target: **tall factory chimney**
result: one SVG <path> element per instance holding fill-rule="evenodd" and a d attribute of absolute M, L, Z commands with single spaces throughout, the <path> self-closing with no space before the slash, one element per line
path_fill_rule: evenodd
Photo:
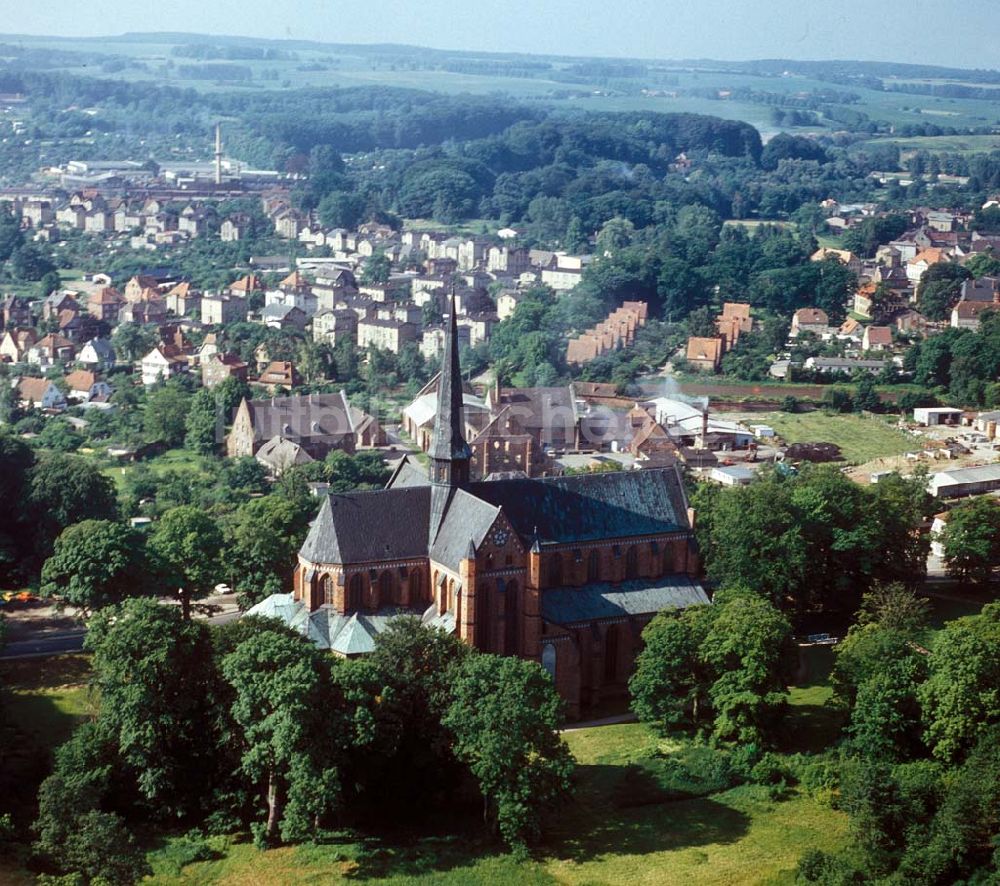
<path fill-rule="evenodd" d="M 222 185 L 222 148 L 221 123 L 217 123 L 215 135 L 215 185 Z"/>

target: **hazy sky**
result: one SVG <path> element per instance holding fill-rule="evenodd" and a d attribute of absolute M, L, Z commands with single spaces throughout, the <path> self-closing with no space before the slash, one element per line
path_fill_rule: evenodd
<path fill-rule="evenodd" d="M 996 0 L 911 0 L 905 3 L 870 0 L 548 0 L 384 0 L 377 2 L 334 0 L 52 0 L 29 2 L 4 0 L 0 31 L 7 33 L 96 36 L 133 31 L 165 30 L 354 43 L 408 43 L 441 48 L 638 57 L 747 59 L 764 57 L 874 59 L 972 67 L 1000 67 L 1000 47 Z"/>

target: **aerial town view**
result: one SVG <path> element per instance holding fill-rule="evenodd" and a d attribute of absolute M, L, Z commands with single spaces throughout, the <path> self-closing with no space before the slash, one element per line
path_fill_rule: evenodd
<path fill-rule="evenodd" d="M 333 0 L 47 3 L 3 9 L 0 54 L 0 886 L 273 886 L 352 883 L 380 886 L 1000 885 L 1000 28 L 992 0 L 892 6 L 879 0 L 578 3 L 476 0 L 348 7 Z"/>

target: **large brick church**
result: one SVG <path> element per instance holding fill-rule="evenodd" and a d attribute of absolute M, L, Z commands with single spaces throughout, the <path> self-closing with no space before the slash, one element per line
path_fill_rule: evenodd
<path fill-rule="evenodd" d="M 327 496 L 299 553 L 292 595 L 274 595 L 250 611 L 281 618 L 322 647 L 344 656 L 365 654 L 390 618 L 404 611 L 421 616 L 424 622 L 452 632 L 480 650 L 535 659 L 552 674 L 570 717 L 578 717 L 603 699 L 624 693 L 643 627 L 658 610 L 708 602 L 695 578 L 698 566 L 692 535 L 692 518 L 677 468 L 626 471 L 537 479 L 470 482 L 471 450 L 464 436 L 455 312 L 453 308 L 437 394 L 437 417 L 429 451 L 429 477 L 405 459 L 383 490 Z"/>

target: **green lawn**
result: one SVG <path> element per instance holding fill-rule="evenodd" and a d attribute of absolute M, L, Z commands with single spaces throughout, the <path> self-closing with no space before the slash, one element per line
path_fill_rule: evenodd
<path fill-rule="evenodd" d="M 915 448 L 914 441 L 883 418 L 846 414 L 830 414 L 820 411 L 794 414 L 779 412 L 761 414 L 759 421 L 773 427 L 786 443 L 805 442 L 830 442 L 840 446 L 845 461 L 860 465 L 879 457 L 899 455 Z"/>
<path fill-rule="evenodd" d="M 0 663 L 0 684 L 4 687 L 3 708 L 8 723 L 12 725 L 35 746 L 51 750 L 67 739 L 77 724 L 87 717 L 92 711 L 87 682 L 90 675 L 89 657 L 84 655 L 67 655 L 47 658 L 14 659 Z"/>

